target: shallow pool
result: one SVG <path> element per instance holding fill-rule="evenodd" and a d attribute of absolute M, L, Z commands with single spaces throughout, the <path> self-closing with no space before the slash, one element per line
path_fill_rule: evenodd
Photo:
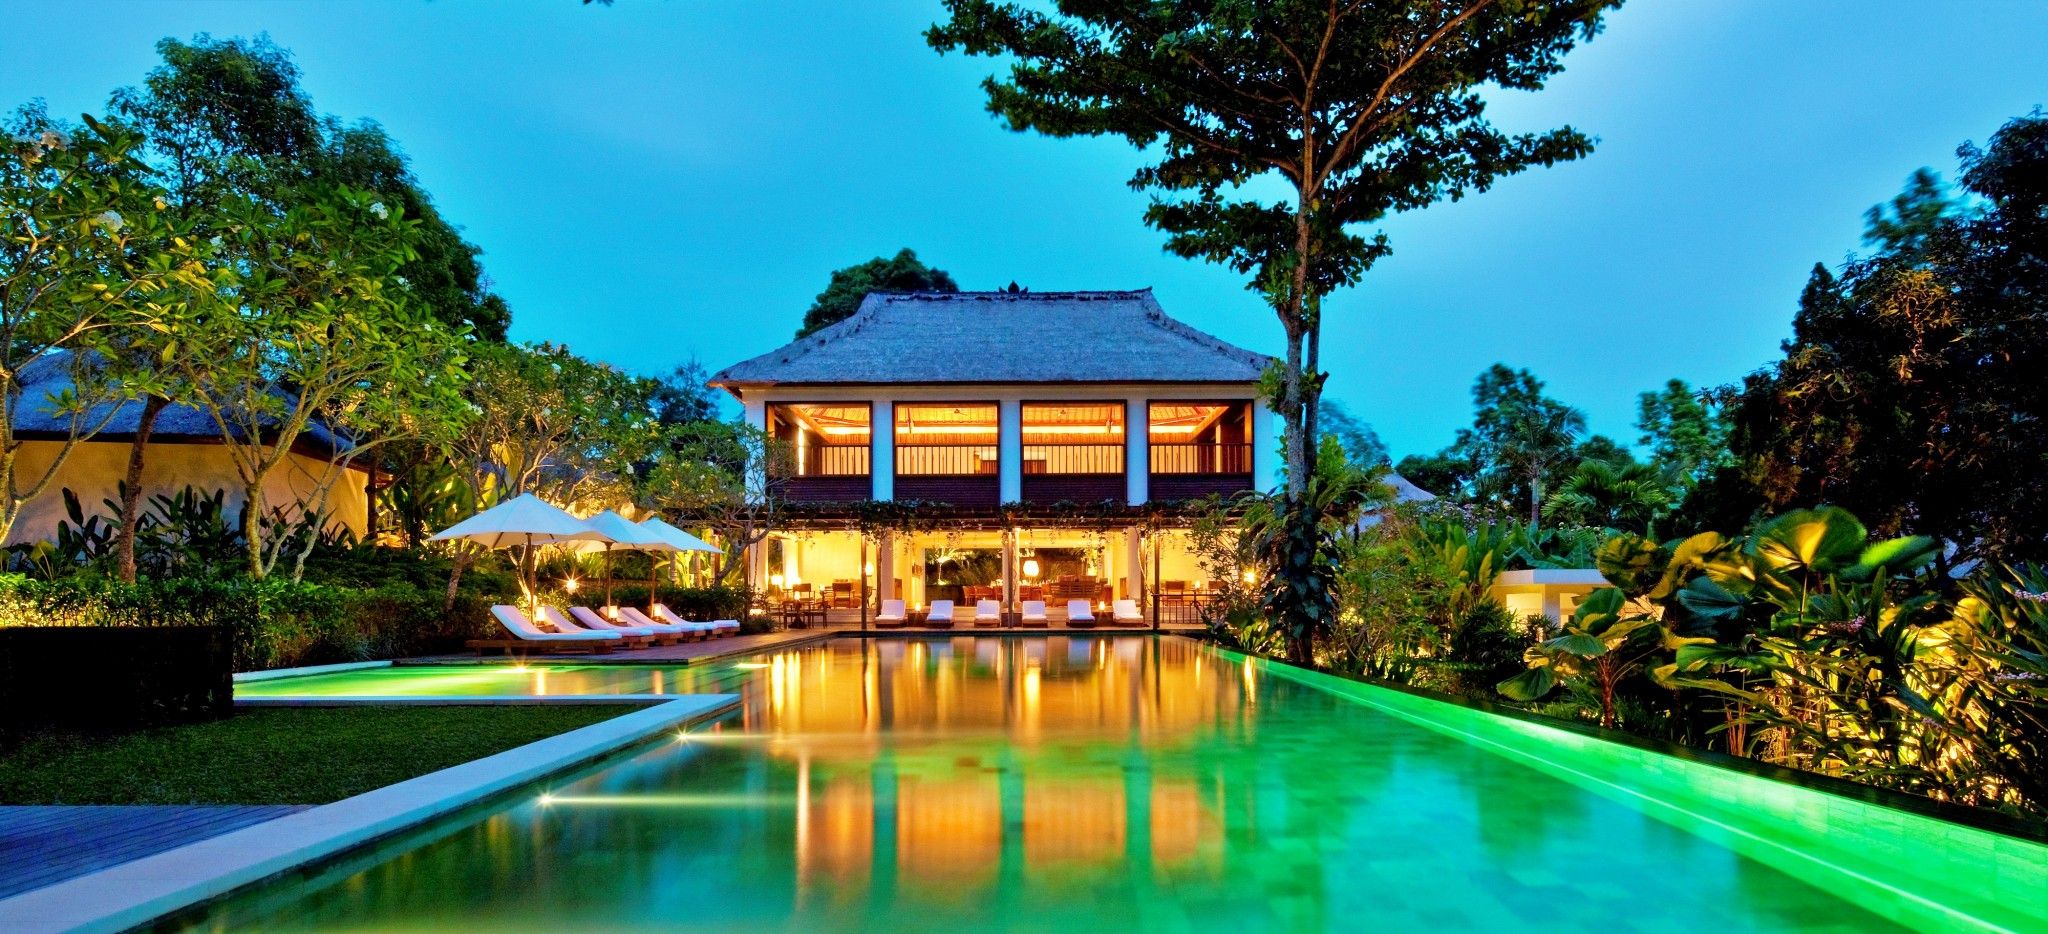
<path fill-rule="evenodd" d="M 239 698 L 301 697 L 430 697 L 613 695 L 651 695 L 726 692 L 729 684 L 749 680 L 749 669 L 727 662 L 693 666 L 617 665 L 557 665 L 465 664 L 368 668 L 237 683 L 234 694 Z"/>
<path fill-rule="evenodd" d="M 1717 836 L 1597 781 L 1592 764 L 1535 767 L 1468 726 L 1422 720 L 1400 706 L 1174 637 L 962 638 L 839 641 L 678 674 L 745 695 L 742 711 L 703 732 L 667 739 L 386 843 L 313 873 L 290 876 L 177 920 L 171 925 L 223 930 L 995 929 L 1089 931 L 1107 928 L 1279 930 L 1520 928 L 1551 931 L 1876 930 L 1927 918 L 1927 895 L 1879 883 L 1847 891 L 1838 874 L 1781 871 L 1785 841 Z M 590 689 L 637 692 L 656 671 L 594 671 L 575 669 Z M 399 684 L 370 678 L 364 692 L 395 693 Z"/>

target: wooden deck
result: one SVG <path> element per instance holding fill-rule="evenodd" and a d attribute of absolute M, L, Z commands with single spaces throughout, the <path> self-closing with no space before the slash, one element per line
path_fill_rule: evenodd
<path fill-rule="evenodd" d="M 70 806 L 0 806 L 0 899 L 303 810 L 305 805 L 255 806 Z"/>
<path fill-rule="evenodd" d="M 545 643 L 534 643 L 534 649 L 518 655 L 521 660 L 601 665 L 614 664 L 693 664 L 810 644 L 841 636 L 874 636 L 954 634 L 961 635 L 1019 636 L 1080 633 L 1117 634 L 1145 634 L 1155 631 L 1149 626 L 1118 626 L 1103 622 L 1092 628 L 1068 627 L 1062 613 L 1055 613 L 1046 628 L 976 627 L 971 609 L 961 610 L 951 628 L 923 626 L 883 629 L 870 624 L 863 633 L 857 610 L 831 610 L 825 626 L 719 638 L 707 641 L 616 651 L 601 655 L 545 652 Z M 396 661 L 397 665 L 504 663 L 509 657 L 502 650 L 489 650 L 484 654 L 466 653 L 414 657 Z M 1161 633 L 1198 634 L 1205 630 L 1200 625 L 1172 624 L 1159 627 Z"/>

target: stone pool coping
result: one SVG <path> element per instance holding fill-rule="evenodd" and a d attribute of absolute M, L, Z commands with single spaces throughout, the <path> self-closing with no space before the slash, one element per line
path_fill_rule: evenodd
<path fill-rule="evenodd" d="M 0 930 L 12 932 L 120 931 L 229 893 L 278 874 L 403 831 L 475 803 L 601 757 L 665 731 L 711 719 L 740 705 L 739 694 L 706 694 L 666 698 L 668 702 L 365 793 L 0 900 Z"/>

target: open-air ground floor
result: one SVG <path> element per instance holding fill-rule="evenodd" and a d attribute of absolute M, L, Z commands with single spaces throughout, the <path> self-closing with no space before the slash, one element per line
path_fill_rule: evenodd
<path fill-rule="evenodd" d="M 766 597 L 762 609 L 790 627 L 869 628 L 891 601 L 900 601 L 912 628 L 1016 628 L 1042 625 L 1048 628 L 1079 628 L 1073 615 L 1084 609 L 1098 628 L 1116 628 L 1118 603 L 1126 600 L 1124 628 L 1198 628 L 1203 605 L 1215 598 L 1225 584 L 1199 555 L 1190 529 L 1147 529 L 1137 526 L 1074 528 L 1039 526 L 996 528 L 964 525 L 927 531 L 870 535 L 843 529 L 798 529 L 775 533 L 749 550 L 746 573 L 749 586 Z M 932 619 L 931 608 L 952 607 L 950 620 Z"/>

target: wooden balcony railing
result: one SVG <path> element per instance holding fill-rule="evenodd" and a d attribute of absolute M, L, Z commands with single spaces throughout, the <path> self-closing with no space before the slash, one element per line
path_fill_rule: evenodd
<path fill-rule="evenodd" d="M 895 448 L 895 473 L 899 476 L 961 476 L 996 475 L 998 471 L 998 448 L 993 445 L 913 445 Z"/>
<path fill-rule="evenodd" d="M 1250 474 L 1252 470 L 1253 449 L 1250 443 L 1152 443 L 1150 447 L 1150 473 L 1154 475 L 1169 475 Z"/>
<path fill-rule="evenodd" d="M 805 463 L 799 464 L 795 476 L 804 477 L 864 477 L 870 475 L 871 453 L 869 446 L 815 446 L 804 452 Z"/>
<path fill-rule="evenodd" d="M 1022 450 L 1024 475 L 1083 475 L 1122 474 L 1125 470 L 1125 450 L 1123 444 L 1057 443 L 1053 444 L 1024 444 Z"/>

